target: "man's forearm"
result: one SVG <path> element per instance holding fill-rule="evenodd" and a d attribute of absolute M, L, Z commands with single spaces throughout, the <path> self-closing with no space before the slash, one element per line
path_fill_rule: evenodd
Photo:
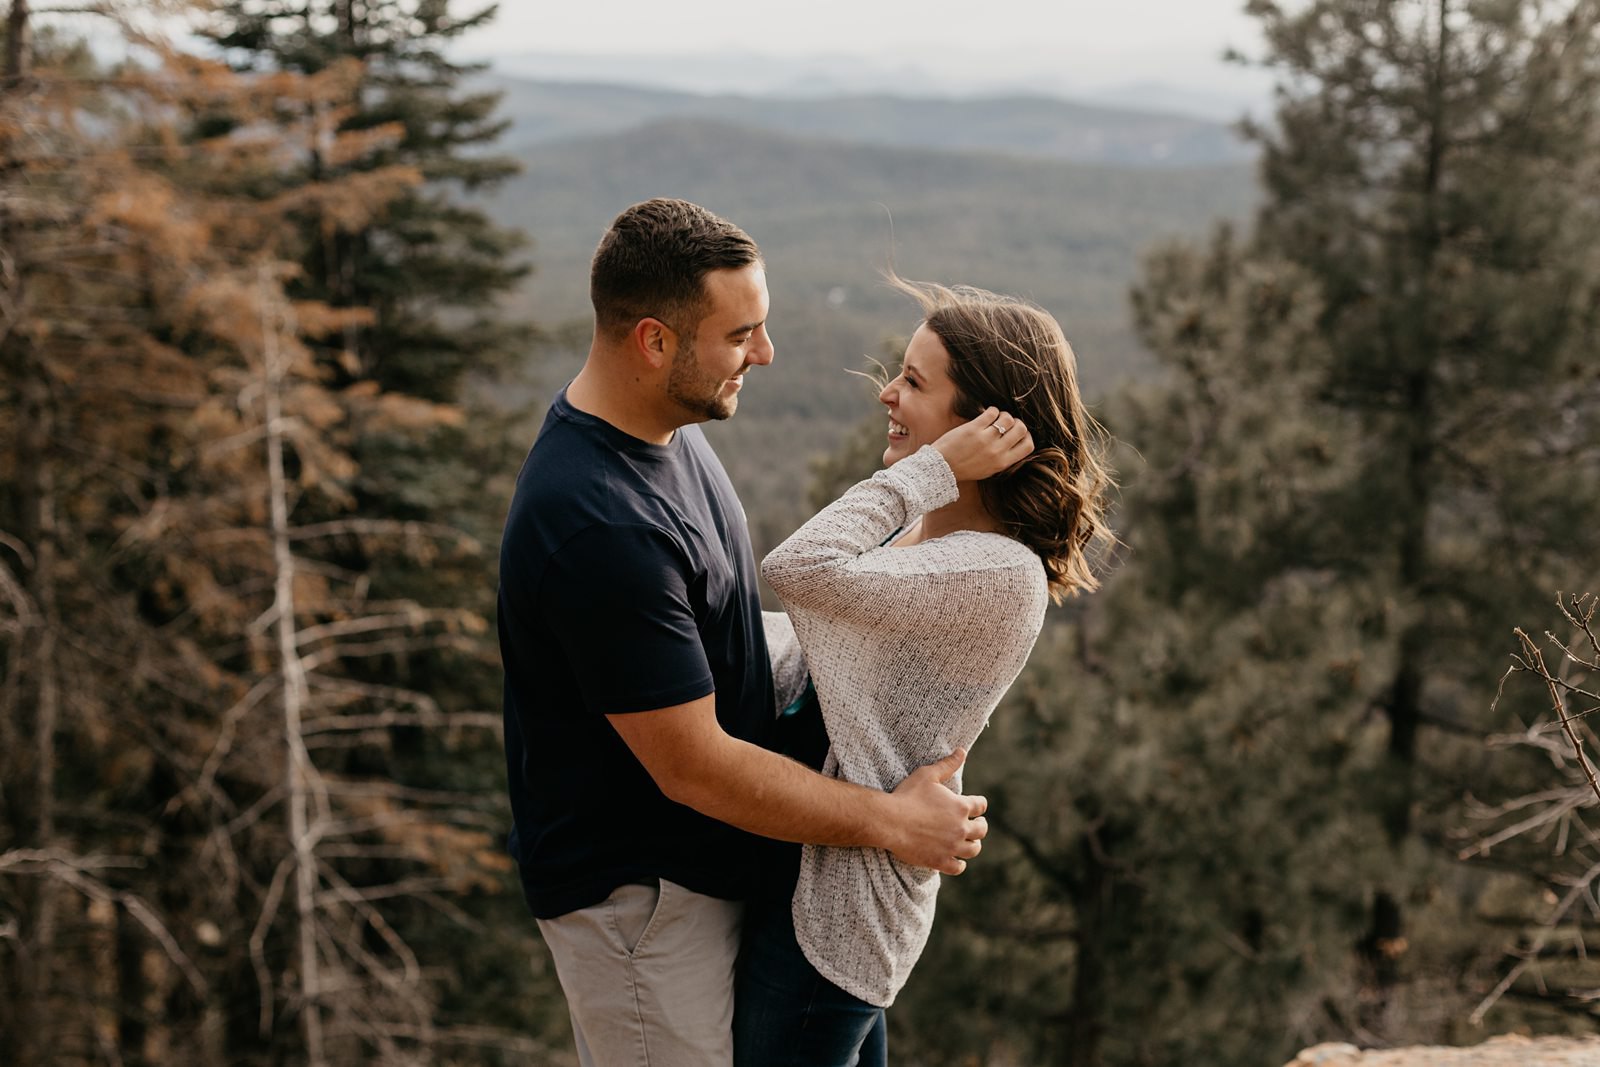
<path fill-rule="evenodd" d="M 977 854 L 988 825 L 982 817 L 987 803 L 980 797 L 963 797 L 945 786 L 966 757 L 962 751 L 915 771 L 889 794 L 823 776 L 798 763 L 726 734 L 716 721 L 714 699 L 710 695 L 678 706 L 607 718 L 665 795 L 711 817 L 767 837 L 813 844 L 887 849 L 904 862 L 949 873 L 961 873 L 965 859 Z"/>
<path fill-rule="evenodd" d="M 821 775 L 801 763 L 724 734 L 697 768 L 661 785 L 671 798 L 706 815 L 762 836 L 808 844 L 895 849 L 900 842 L 893 840 L 894 806 L 890 794 Z"/>

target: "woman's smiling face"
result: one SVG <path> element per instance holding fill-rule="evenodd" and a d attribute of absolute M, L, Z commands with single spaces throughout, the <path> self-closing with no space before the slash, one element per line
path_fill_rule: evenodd
<path fill-rule="evenodd" d="M 885 385 L 878 398 L 888 409 L 889 422 L 888 445 L 883 455 L 883 463 L 888 466 L 935 441 L 947 431 L 967 421 L 955 413 L 956 388 L 948 373 L 949 355 L 939 338 L 926 324 L 918 327 L 907 347 L 899 374 Z"/>

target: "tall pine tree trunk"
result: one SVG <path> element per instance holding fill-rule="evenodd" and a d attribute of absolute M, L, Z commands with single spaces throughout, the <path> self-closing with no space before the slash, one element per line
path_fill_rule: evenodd
<path fill-rule="evenodd" d="M 1445 85 L 1449 76 L 1450 0 L 1437 0 L 1427 103 L 1427 141 L 1418 197 L 1420 210 L 1415 241 L 1415 261 L 1406 265 L 1419 294 L 1404 321 L 1390 327 L 1399 333 L 1395 354 L 1410 368 L 1403 377 L 1399 442 L 1407 509 L 1402 516 L 1397 556 L 1399 587 L 1413 609 L 1398 642 L 1398 660 L 1386 707 L 1390 728 L 1388 750 L 1393 776 L 1382 814 L 1391 847 L 1398 852 L 1411 835 L 1419 729 L 1423 719 L 1424 657 L 1428 645 L 1430 545 L 1428 539 L 1435 473 L 1435 379 L 1443 353 L 1431 288 L 1434 263 L 1440 249 L 1439 202 L 1448 117 L 1445 113 Z M 1404 942 L 1405 920 L 1403 902 L 1396 893 L 1381 888 L 1375 895 L 1369 930 L 1360 945 L 1381 990 L 1399 981 L 1398 954 Z"/>
<path fill-rule="evenodd" d="M 57 844 L 54 800 L 56 761 L 55 741 L 61 708 L 56 646 L 59 626 L 59 605 L 54 586 L 58 555 L 56 540 L 56 491 L 51 451 L 55 428 L 53 402 L 42 368 L 28 363 L 22 397 L 22 423 L 28 427 L 18 459 L 23 542 L 31 548 L 33 567 L 24 586 L 36 609 L 31 642 L 26 630 L 22 639 L 30 645 L 22 660 L 31 685 L 21 685 L 24 727 L 17 735 L 28 754 L 21 766 L 31 766 L 24 795 L 13 794 L 12 816 L 18 845 L 47 851 Z M 54 1060 L 52 1043 L 48 1039 L 56 975 L 55 944 L 58 890 L 52 879 L 40 878 L 18 887 L 23 902 L 17 954 L 18 1024 L 11 1051 L 18 1063 L 48 1063 Z"/>
<path fill-rule="evenodd" d="M 1107 954 L 1102 944 L 1115 928 L 1112 912 L 1115 892 L 1109 863 L 1093 827 L 1083 833 L 1079 843 L 1081 879 L 1076 884 L 1073 904 L 1076 917 L 1074 940 L 1075 951 L 1072 1006 L 1065 1030 L 1065 1062 L 1076 1067 L 1100 1067 L 1102 1060 L 1100 1050 L 1106 1027 Z"/>
<path fill-rule="evenodd" d="M 48 386 L 27 341 L 17 329 L 25 300 L 25 279 L 17 263 L 24 232 L 11 204 L 0 206 L 0 273 L 5 318 L 0 324 L 0 357 L 21 382 L 17 404 L 16 535 L 20 544 L 22 596 L 32 605 L 17 627 L 15 652 L 8 658 L 0 737 L 11 765 L 0 765 L 1 812 L 9 843 L 20 848 L 47 848 L 53 837 L 54 722 L 60 712 L 53 668 L 56 600 L 50 587 L 55 553 L 51 538 L 55 505 L 49 460 L 52 406 Z M 30 1064 L 44 1061 L 52 972 L 53 890 L 46 878 L 17 886 L 21 911 L 12 932 L 15 938 L 9 973 L 0 985 L 15 994 L 0 1019 L 0 1062 Z M 26 0 L 14 0 L 8 12 L 3 91 L 20 94 L 19 80 L 27 71 L 29 12 Z M 0 165 L 17 166 L 17 127 L 8 115 L 0 128 Z"/>

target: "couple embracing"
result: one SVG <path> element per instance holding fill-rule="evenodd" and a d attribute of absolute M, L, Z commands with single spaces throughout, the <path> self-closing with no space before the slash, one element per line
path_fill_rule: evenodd
<path fill-rule="evenodd" d="M 1095 587 L 1086 552 L 1105 537 L 1103 446 L 1079 396 L 1073 357 L 1056 321 L 1033 305 L 974 289 L 900 284 L 923 312 L 897 373 L 879 393 L 888 415 L 884 468 L 804 524 L 760 565 L 786 612 L 762 612 L 744 511 L 697 423 L 732 416 L 748 371 L 773 361 L 764 264 L 756 244 L 738 227 L 685 201 L 653 199 L 623 211 L 602 239 L 590 267 L 595 333 L 583 370 L 556 398 L 519 476 L 502 543 L 499 602 L 513 855 L 569 1005 L 581 1063 L 598 1067 L 843 1067 L 886 1063 L 885 1014 L 927 942 L 941 873 L 960 874 L 987 832 L 984 798 L 960 794 L 960 765 L 1037 638 L 1048 599 Z"/>

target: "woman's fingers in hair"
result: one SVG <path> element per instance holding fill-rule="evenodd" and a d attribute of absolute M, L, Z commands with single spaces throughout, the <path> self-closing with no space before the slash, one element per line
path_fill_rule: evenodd
<path fill-rule="evenodd" d="M 958 481 L 981 480 L 1008 469 L 1030 454 L 1033 448 L 1031 436 L 1023 423 L 1012 415 L 992 406 L 986 408 L 973 419 L 944 433 L 934 445 L 945 457 Z"/>
<path fill-rule="evenodd" d="M 1030 431 L 1024 423 L 1009 413 L 991 407 L 984 412 L 995 411 L 996 415 L 989 426 L 999 450 L 996 469 L 992 473 L 1011 472 L 1035 451 Z"/>
<path fill-rule="evenodd" d="M 990 412 L 996 413 L 989 425 L 999 452 L 999 460 L 1003 461 L 1000 470 L 1007 469 L 1032 452 L 1033 444 L 1030 432 L 1024 423 L 1008 412 L 991 407 L 978 417 L 981 421 Z"/>
<path fill-rule="evenodd" d="M 1034 445 L 1031 435 L 1025 426 L 1019 422 L 1005 435 L 1008 445 L 1003 470 L 1010 471 L 1034 452 Z"/>

